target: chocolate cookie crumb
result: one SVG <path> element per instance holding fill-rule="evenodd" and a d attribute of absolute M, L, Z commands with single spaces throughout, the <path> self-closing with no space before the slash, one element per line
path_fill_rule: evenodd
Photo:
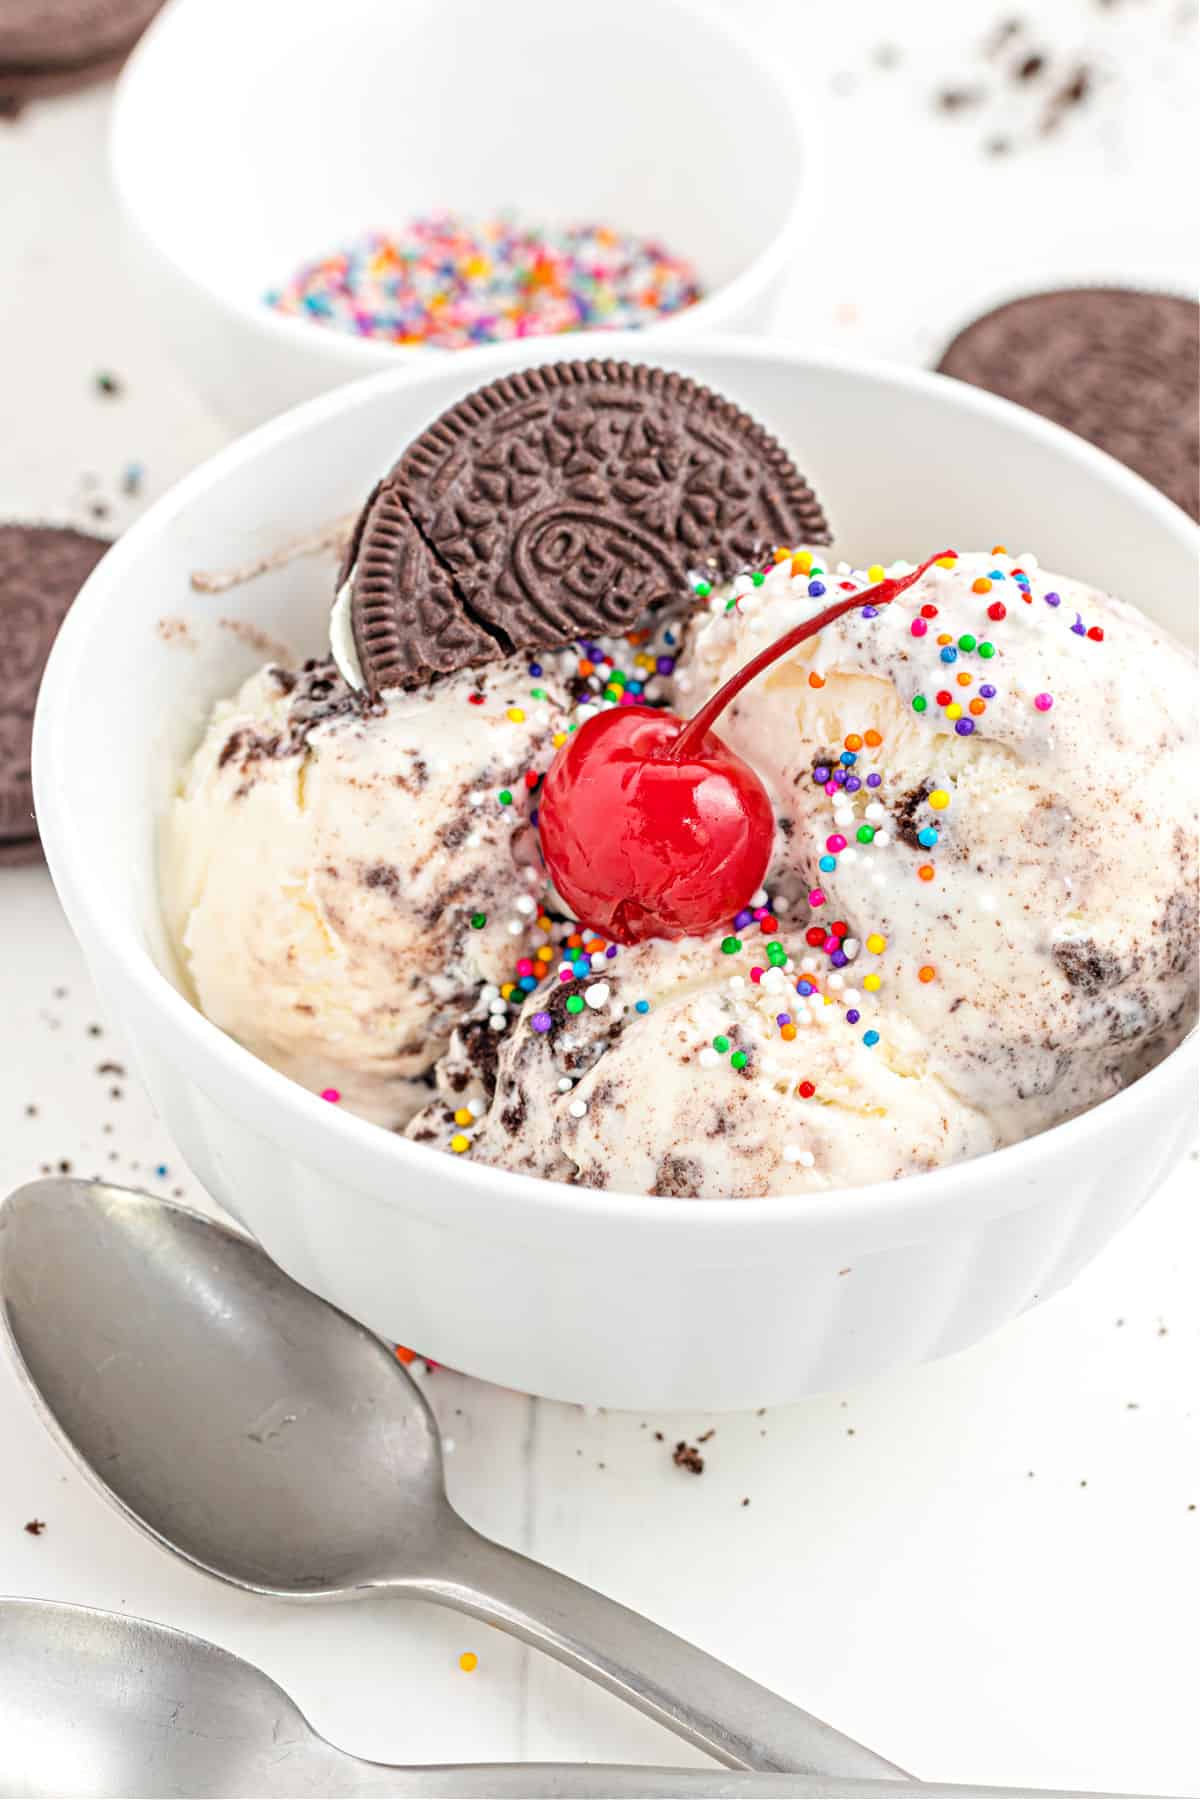
<path fill-rule="evenodd" d="M 26 1522 L 24 1526 L 25 1532 L 35 1537 L 42 1535 L 46 1528 L 46 1522 L 37 1518 L 33 1518 Z"/>
<path fill-rule="evenodd" d="M 705 1466 L 704 1459 L 696 1447 L 681 1439 L 676 1445 L 672 1454 L 674 1464 L 696 1475 L 702 1474 Z"/>

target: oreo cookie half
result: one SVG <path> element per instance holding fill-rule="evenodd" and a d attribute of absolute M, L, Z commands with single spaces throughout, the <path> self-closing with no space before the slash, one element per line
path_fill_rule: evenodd
<path fill-rule="evenodd" d="M 998 308 L 966 327 L 951 343 L 938 365 L 939 371 L 980 386 L 1042 414 L 1096 444 L 1145 477 L 1195 518 L 1200 517 L 1200 428 L 1196 400 L 1200 371 L 1200 307 L 1183 297 L 1118 289 L 1077 289 L 1031 295 Z"/>
<path fill-rule="evenodd" d="M 591 360 L 546 365 L 489 383 L 448 411 L 415 441 L 371 496 L 355 528 L 339 581 L 351 580 L 351 623 L 367 690 L 418 686 L 436 675 L 481 664 L 512 653 L 561 646 L 576 637 L 621 632 L 686 594 L 689 571 L 701 567 L 723 577 L 751 564 L 776 545 L 827 544 L 830 533 L 819 502 L 780 444 L 734 404 L 679 374 L 641 365 Z"/>
<path fill-rule="evenodd" d="M 109 547 L 109 541 L 66 528 L 3 523 L 0 527 L 0 641 L 3 645 L 3 660 L 0 664 L 0 866 L 37 859 L 39 850 L 34 819 L 30 762 L 34 706 L 44 666 L 56 633 L 79 589 Z"/>
<path fill-rule="evenodd" d="M 115 73 L 161 5 L 163 0 L 4 0 L 0 7 L 0 101 L 11 111 L 30 98 L 72 90 Z"/>

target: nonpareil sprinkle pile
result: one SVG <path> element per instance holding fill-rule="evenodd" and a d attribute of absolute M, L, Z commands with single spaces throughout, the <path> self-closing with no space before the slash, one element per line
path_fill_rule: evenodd
<path fill-rule="evenodd" d="M 702 292 L 694 267 L 658 242 L 596 223 L 541 228 L 502 215 L 478 223 L 443 211 L 414 219 L 394 232 L 368 231 L 334 252 L 302 265 L 286 283 L 267 292 L 266 303 L 276 310 L 361 337 L 450 349 L 582 329 L 639 327 L 696 303 Z"/>

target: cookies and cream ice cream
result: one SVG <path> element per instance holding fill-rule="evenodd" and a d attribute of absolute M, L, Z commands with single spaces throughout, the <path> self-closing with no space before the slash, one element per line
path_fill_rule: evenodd
<path fill-rule="evenodd" d="M 824 629 L 737 697 L 716 728 L 766 783 L 777 824 L 766 886 L 715 937 L 619 948 L 564 915 L 537 857 L 538 785 L 557 750 L 596 708 L 647 701 L 690 714 L 759 649 L 836 598 L 867 590 L 883 572 L 832 565 L 806 550 L 719 587 L 697 577 L 686 618 L 547 655 L 509 657 L 368 703 L 328 664 L 262 671 L 213 715 L 162 834 L 166 916 L 199 1006 L 216 1022 L 285 1073 L 419 1142 L 554 1180 L 677 1196 L 764 1196 L 888 1180 L 1011 1143 L 1094 1104 L 1141 1074 L 1193 1021 L 1196 938 L 1193 669 L 1181 650 L 1122 602 L 996 550 L 948 558 L 887 607 L 862 606 Z"/>

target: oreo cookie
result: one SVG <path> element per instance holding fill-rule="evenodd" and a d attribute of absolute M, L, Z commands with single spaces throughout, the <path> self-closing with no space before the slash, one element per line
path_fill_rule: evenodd
<path fill-rule="evenodd" d="M 25 100 L 81 87 L 115 73 L 161 5 L 163 0 L 4 0 L 0 7 L 0 106 L 12 114 Z"/>
<path fill-rule="evenodd" d="M 1087 288 L 1029 295 L 988 313 L 958 334 L 937 364 L 940 371 L 1008 398 L 1074 431 L 1141 474 L 1195 518 L 1200 517 L 1200 430 L 1196 402 L 1200 371 L 1200 307 L 1183 297 L 1127 290 Z"/>
<path fill-rule="evenodd" d="M 682 602 L 692 569 L 723 577 L 751 565 L 776 545 L 829 543 L 829 529 L 817 498 L 780 444 L 735 405 L 678 373 L 612 361 L 553 363 L 492 382 L 450 409 L 417 439 L 371 495 L 353 533 L 338 583 L 351 580 L 351 619 L 355 645 L 369 692 L 422 685 L 433 676 L 479 665 L 512 653 L 554 648 L 577 638 L 627 631 L 647 615 Z"/>
<path fill-rule="evenodd" d="M 36 859 L 39 853 L 34 817 L 30 764 L 33 712 L 40 679 L 55 635 L 79 589 L 109 547 L 109 541 L 66 528 L 0 524 L 0 642 L 4 650 L 0 666 L 0 866 Z"/>

